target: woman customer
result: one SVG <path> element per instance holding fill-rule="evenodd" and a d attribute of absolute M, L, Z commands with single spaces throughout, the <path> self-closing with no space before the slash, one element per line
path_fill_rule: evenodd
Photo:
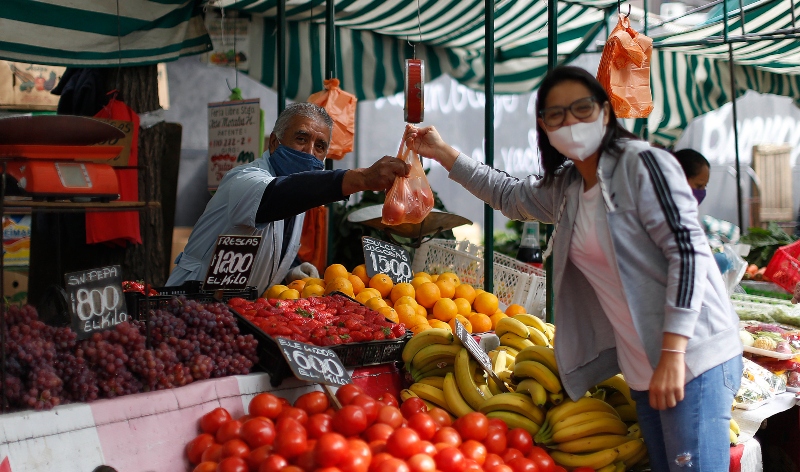
<path fill-rule="evenodd" d="M 710 178 L 710 165 L 707 159 L 700 153 L 692 149 L 682 149 L 673 153 L 682 167 L 693 194 L 699 206 L 706 196 L 706 188 Z"/>
<path fill-rule="evenodd" d="M 729 456 L 728 431 L 732 400 L 739 385 L 742 366 L 738 324 L 705 237 L 697 222 L 697 205 L 678 162 L 667 153 L 636 139 L 619 125 L 606 93 L 590 73 L 575 67 L 560 67 L 547 74 L 537 94 L 537 128 L 544 178 L 518 179 L 474 161 L 445 143 L 434 127 L 406 127 L 406 143 L 422 155 L 442 163 L 452 179 L 508 217 L 519 220 L 537 220 L 556 225 L 552 239 L 556 323 L 558 327 L 555 350 L 563 385 L 572 400 L 578 399 L 592 386 L 622 371 L 631 389 L 654 471 L 684 471 L 689 463 L 699 471 L 728 471 Z"/>

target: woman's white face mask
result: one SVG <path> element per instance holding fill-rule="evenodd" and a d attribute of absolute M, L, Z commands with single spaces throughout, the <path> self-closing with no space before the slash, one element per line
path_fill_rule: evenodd
<path fill-rule="evenodd" d="M 582 161 L 598 151 L 606 131 L 606 126 L 604 123 L 604 110 L 601 108 L 598 118 L 592 122 L 579 122 L 569 126 L 563 126 L 553 131 L 545 130 L 549 140 L 553 147 L 566 157 L 574 161 Z"/>

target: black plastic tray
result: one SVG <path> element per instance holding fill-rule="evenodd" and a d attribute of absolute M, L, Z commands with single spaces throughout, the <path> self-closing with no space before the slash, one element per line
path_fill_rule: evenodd
<path fill-rule="evenodd" d="M 173 297 L 183 295 L 190 299 L 209 302 L 214 300 L 215 291 L 202 291 L 200 281 L 190 281 L 181 286 L 165 287 L 157 287 L 153 288 L 160 294 L 148 297 L 143 294 L 138 292 L 125 292 L 125 299 L 129 315 L 134 319 L 139 320 L 143 320 L 146 316 L 148 310 L 156 310 L 167 306 Z M 233 298 L 238 297 L 248 300 L 254 300 L 258 298 L 258 291 L 256 287 L 248 287 L 243 290 L 224 290 L 222 293 L 222 300 L 227 301 Z"/>

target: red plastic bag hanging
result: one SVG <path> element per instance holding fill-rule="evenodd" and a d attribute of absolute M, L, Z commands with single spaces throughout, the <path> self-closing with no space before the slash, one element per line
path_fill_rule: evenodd
<path fill-rule="evenodd" d="M 418 154 L 414 151 L 407 148 L 405 142 L 400 147 L 397 157 L 412 167 L 408 177 L 397 177 L 393 185 L 387 193 L 382 213 L 382 223 L 391 226 L 407 223 L 414 224 L 421 223 L 433 208 L 434 202 L 433 194 L 421 164 Z"/>
<path fill-rule="evenodd" d="M 640 118 L 647 117 L 653 109 L 653 104 L 650 86 L 650 63 L 652 51 L 652 39 L 631 29 L 629 19 L 624 15 L 620 14 L 618 24 L 611 33 L 604 48 L 597 74 L 597 78 L 610 97 L 611 104 L 618 118 Z"/>
<path fill-rule="evenodd" d="M 331 142 L 328 151 L 327 157 L 336 160 L 342 159 L 344 155 L 353 150 L 355 127 L 355 116 L 357 100 L 355 96 L 339 88 L 339 80 L 334 78 L 323 81 L 325 90 L 311 95 L 307 101 L 320 106 L 326 110 L 333 120 L 334 124 Z"/>

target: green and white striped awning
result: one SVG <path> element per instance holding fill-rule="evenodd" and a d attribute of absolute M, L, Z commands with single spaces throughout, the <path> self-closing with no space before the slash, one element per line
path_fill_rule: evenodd
<path fill-rule="evenodd" d="M 95 67 L 123 65 L 142 65 L 174 60 L 181 56 L 201 53 L 211 49 L 211 42 L 202 19 L 199 0 L 76 0 L 0 0 L 0 58 L 15 61 L 42 64 Z"/>

